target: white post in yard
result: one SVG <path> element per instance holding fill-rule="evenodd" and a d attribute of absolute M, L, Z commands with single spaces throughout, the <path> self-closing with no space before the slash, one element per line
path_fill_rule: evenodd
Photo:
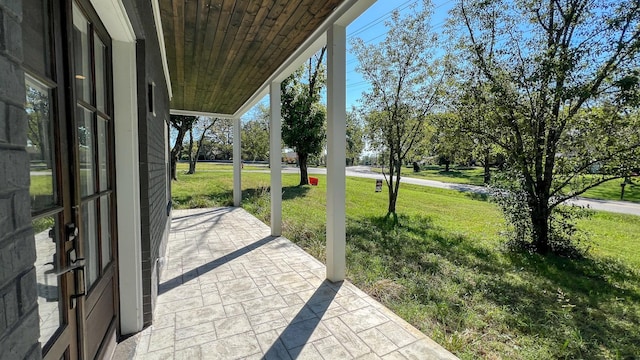
<path fill-rule="evenodd" d="M 346 115 L 346 26 L 334 24 L 329 29 L 327 35 L 327 169 L 327 236 L 326 252 L 327 262 L 326 266 L 327 279 L 334 282 L 344 280 L 346 268 L 346 207 L 345 203 L 346 187 L 345 169 L 346 165 L 346 127 L 345 123 Z"/>
<path fill-rule="evenodd" d="M 281 143 L 281 97 L 280 82 L 272 82 L 270 85 L 270 151 L 270 178 L 271 184 L 270 188 L 271 198 L 271 236 L 280 236 L 282 232 L 282 192 L 281 161 L 282 150 Z"/>
<path fill-rule="evenodd" d="M 241 121 L 239 117 L 233 119 L 233 201 L 235 207 L 239 207 L 241 204 L 242 195 L 241 178 L 242 158 L 241 160 Z"/>

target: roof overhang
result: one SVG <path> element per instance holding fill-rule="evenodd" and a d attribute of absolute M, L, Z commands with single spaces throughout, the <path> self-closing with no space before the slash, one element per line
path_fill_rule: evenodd
<path fill-rule="evenodd" d="M 283 48 L 269 44 L 247 44 L 246 39 L 237 40 L 220 48 L 202 48 L 194 55 L 203 56 L 213 53 L 218 54 L 218 59 L 225 59 L 226 70 L 215 69 L 179 69 L 180 65 L 175 48 L 181 46 L 175 42 L 176 35 L 173 27 L 167 25 L 167 21 L 180 22 L 172 15 L 175 2 L 183 3 L 184 0 L 161 0 L 160 8 L 162 16 L 165 43 L 168 49 L 168 67 L 170 71 L 174 97 L 171 104 L 171 114 L 182 115 L 207 116 L 227 118 L 238 118 L 244 114 L 268 93 L 269 83 L 282 81 L 300 66 L 311 56 L 326 44 L 326 34 L 328 29 L 335 24 L 345 27 L 372 5 L 376 0 L 340 0 L 328 1 L 306 0 L 286 1 L 287 6 L 298 9 L 313 8 L 317 14 L 323 14 L 321 21 L 316 18 L 315 25 L 296 29 L 301 33 L 291 37 L 302 39 L 296 46 L 287 48 L 287 52 L 283 54 Z M 229 58 L 235 59 L 239 54 L 228 49 L 249 49 L 253 46 L 267 46 L 267 50 L 262 55 L 261 61 L 263 68 L 246 62 L 243 66 L 229 67 Z M 195 96 L 201 99 L 209 99 L 214 95 L 200 93 L 208 90 L 214 92 L 220 96 L 225 94 L 226 87 L 235 95 L 235 103 L 215 101 L 195 101 L 187 96 Z M 236 6 L 247 8 L 258 4 L 276 6 L 274 1 L 246 0 L 231 1 Z M 184 77 L 188 70 L 196 71 L 210 77 L 205 79 L 198 77 Z M 273 18 L 270 23 L 279 23 L 286 29 L 285 23 L 289 19 Z M 225 0 L 214 9 L 221 10 L 229 0 Z M 252 71 L 256 72 L 255 76 L 262 77 L 258 83 L 252 76 Z M 258 27 L 252 31 L 268 31 Z M 224 80 L 233 79 L 234 85 Z M 261 71 L 265 67 L 271 69 L 267 72 Z M 174 72 L 181 72 L 182 79 Z M 238 61 L 253 61 L 242 58 Z M 174 5 L 171 10 L 166 8 L 170 5 Z M 205 86 L 199 86 L 192 81 L 199 83 Z M 187 87 L 191 92 L 184 92 Z M 181 65 L 187 64 L 184 59 Z M 331 9 L 323 8 L 331 5 Z M 234 69 L 237 73 L 229 72 Z"/>

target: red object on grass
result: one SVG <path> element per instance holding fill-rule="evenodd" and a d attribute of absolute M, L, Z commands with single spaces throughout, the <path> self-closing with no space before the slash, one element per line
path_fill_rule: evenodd
<path fill-rule="evenodd" d="M 319 185 L 318 184 L 318 178 L 310 177 L 309 176 L 309 181 L 310 185 L 315 186 Z"/>

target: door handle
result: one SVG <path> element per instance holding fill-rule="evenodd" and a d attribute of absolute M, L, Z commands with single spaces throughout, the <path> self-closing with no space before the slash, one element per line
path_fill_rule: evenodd
<path fill-rule="evenodd" d="M 71 272 L 73 272 L 74 277 L 75 289 L 74 293 L 69 296 L 71 309 L 75 308 L 77 303 L 77 299 L 82 297 L 86 295 L 85 274 L 85 259 L 81 258 L 71 262 L 73 263 L 69 266 L 64 268 L 57 272 L 58 275 L 62 275 Z"/>
<path fill-rule="evenodd" d="M 69 223 L 65 225 L 65 231 L 66 241 L 73 244 L 72 249 L 67 252 L 68 265 L 56 271 L 56 275 L 60 276 L 70 272 L 74 273 L 75 293 L 70 295 L 70 308 L 74 309 L 77 303 L 77 299 L 86 295 L 85 274 L 85 258 L 76 258 L 76 250 L 78 247 L 78 240 L 79 230 L 75 223 Z"/>
<path fill-rule="evenodd" d="M 73 263 L 69 266 L 59 269 L 56 270 L 55 273 L 56 276 L 60 276 L 72 271 L 74 271 L 81 268 L 84 268 L 85 264 L 84 259 L 81 258 L 71 262 Z"/>
<path fill-rule="evenodd" d="M 69 223 L 65 225 L 65 231 L 67 239 L 65 240 L 70 241 L 74 241 L 77 237 L 79 233 L 79 231 L 75 223 Z"/>
<path fill-rule="evenodd" d="M 72 302 L 72 306 L 75 306 L 76 299 L 82 297 L 86 295 L 85 274 L 85 268 L 84 264 L 79 266 L 78 266 L 73 269 L 75 277 L 76 289 L 75 293 L 70 296 Z"/>

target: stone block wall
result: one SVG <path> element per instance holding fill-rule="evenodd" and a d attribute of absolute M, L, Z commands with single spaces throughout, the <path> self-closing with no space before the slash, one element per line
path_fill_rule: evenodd
<path fill-rule="evenodd" d="M 39 323 L 34 263 L 36 255 L 34 235 L 31 224 L 29 186 L 29 159 L 26 151 L 27 135 L 27 123 L 24 109 L 25 95 L 24 74 L 22 70 L 22 0 L 0 0 L 0 359 L 41 359 L 41 348 L 39 342 Z"/>

